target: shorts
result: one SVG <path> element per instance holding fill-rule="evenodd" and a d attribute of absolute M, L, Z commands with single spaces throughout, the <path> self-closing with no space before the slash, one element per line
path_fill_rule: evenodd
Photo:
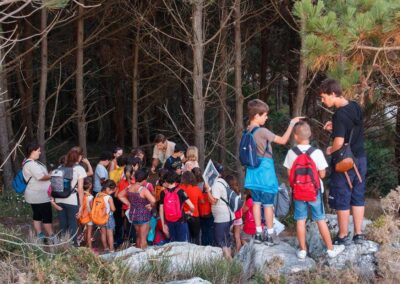
<path fill-rule="evenodd" d="M 251 196 L 253 200 L 253 204 L 263 205 L 265 207 L 273 207 L 274 205 L 274 204 L 276 193 L 270 193 L 262 191 L 255 190 L 251 190 Z"/>
<path fill-rule="evenodd" d="M 247 168 L 246 171 L 244 186 L 246 189 L 255 190 L 272 193 L 274 194 L 278 192 L 278 182 L 275 170 L 274 162 L 272 158 L 263 157 L 259 157 L 260 165 L 256 168 Z"/>
<path fill-rule="evenodd" d="M 308 208 L 311 208 L 311 212 L 312 218 L 313 221 L 317 221 L 324 220 L 325 218 L 325 214 L 324 207 L 322 199 L 322 194 L 320 190 L 319 192 L 316 201 L 312 202 L 294 200 L 294 217 L 295 221 L 306 220 L 308 216 Z"/>
<path fill-rule="evenodd" d="M 233 222 L 233 226 L 239 226 L 243 225 L 243 219 L 241 218 L 237 219 L 236 218 Z"/>
<path fill-rule="evenodd" d="M 52 222 L 52 209 L 50 201 L 45 203 L 35 204 L 31 204 L 31 206 L 33 214 L 33 220 L 35 221 L 39 221 L 45 224 L 51 224 Z"/>
<path fill-rule="evenodd" d="M 149 224 L 150 223 L 150 219 L 149 221 L 132 221 L 132 224 L 135 225 L 140 225 Z"/>
<path fill-rule="evenodd" d="M 107 223 L 105 223 L 107 224 L 101 227 L 108 229 L 106 230 L 114 230 L 115 228 L 115 220 L 113 215 L 111 215 L 113 214 L 109 215 L 109 218 Z"/>
<path fill-rule="evenodd" d="M 232 222 L 226 222 L 222 223 L 214 223 L 214 234 L 215 244 L 221 248 L 226 247 L 231 247 L 231 243 L 230 228 Z"/>
<path fill-rule="evenodd" d="M 364 206 L 365 204 L 366 175 L 367 169 L 367 161 L 366 157 L 362 157 L 357 159 L 357 166 L 361 176 L 363 182 L 360 182 L 354 170 L 355 169 L 348 171 L 349 178 L 353 185 L 353 189 L 350 189 L 346 178 L 344 173 L 337 172 L 333 169 L 330 177 L 329 188 L 329 201 L 328 201 L 330 208 L 337 210 L 349 210 L 351 206 Z"/>

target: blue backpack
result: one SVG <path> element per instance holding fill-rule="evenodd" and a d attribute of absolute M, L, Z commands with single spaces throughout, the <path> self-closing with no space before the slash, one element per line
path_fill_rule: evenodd
<path fill-rule="evenodd" d="M 248 130 L 243 131 L 242 137 L 240 143 L 239 154 L 239 158 L 242 165 L 248 168 L 256 168 L 260 165 L 261 161 L 258 159 L 257 152 L 257 146 L 256 142 L 254 138 L 254 133 L 261 127 L 255 127 L 250 131 L 246 131 Z M 269 153 L 272 157 L 272 153 L 268 150 L 268 142 L 264 153 Z"/>
<path fill-rule="evenodd" d="M 29 178 L 28 181 L 25 181 L 25 179 L 23 175 L 23 166 L 27 163 L 31 161 L 29 160 L 25 162 L 22 167 L 17 173 L 12 182 L 12 186 L 17 194 L 23 194 L 25 191 L 28 184 L 32 177 Z"/>

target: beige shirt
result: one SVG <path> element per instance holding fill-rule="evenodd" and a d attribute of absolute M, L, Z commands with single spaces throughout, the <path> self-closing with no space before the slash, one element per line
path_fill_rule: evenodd
<path fill-rule="evenodd" d="M 177 145 L 173 142 L 167 140 L 167 147 L 165 151 L 159 150 L 155 144 L 153 152 L 153 158 L 158 159 L 163 167 L 165 163 L 165 161 L 174 153 L 175 145 Z"/>
<path fill-rule="evenodd" d="M 24 165 L 22 170 L 25 180 L 28 181 L 29 179 L 24 195 L 26 202 L 30 204 L 38 204 L 50 202 L 50 199 L 48 195 L 48 189 L 50 185 L 50 180 L 44 181 L 39 180 L 49 174 L 45 166 L 41 163 L 37 161 L 33 160 L 27 160 Z"/>
<path fill-rule="evenodd" d="M 276 135 L 266 128 L 264 127 L 260 127 L 254 134 L 254 139 L 257 145 L 257 156 L 264 157 L 272 157 L 272 145 L 271 145 L 274 140 Z M 248 127 L 247 131 L 248 130 L 251 131 L 254 127 Z M 265 150 L 267 149 L 268 151 Z"/>
<path fill-rule="evenodd" d="M 224 198 L 225 201 L 227 201 L 227 190 L 226 188 L 228 185 L 225 180 L 221 178 L 217 178 L 213 185 L 211 189 L 212 196 L 218 200 L 216 204 L 212 205 L 212 213 L 214 218 L 214 222 L 217 223 L 223 223 L 231 221 L 235 220 L 234 219 L 234 214 L 229 207 L 221 198 Z"/>

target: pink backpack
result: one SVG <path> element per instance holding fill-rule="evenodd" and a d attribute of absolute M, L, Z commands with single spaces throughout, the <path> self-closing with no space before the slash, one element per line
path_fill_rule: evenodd
<path fill-rule="evenodd" d="M 168 190 L 164 190 L 165 195 L 164 200 L 164 212 L 166 220 L 170 222 L 175 222 L 179 220 L 182 216 L 182 207 L 180 203 L 179 195 L 178 194 L 179 188 L 176 188 L 175 190 L 171 192 Z"/>

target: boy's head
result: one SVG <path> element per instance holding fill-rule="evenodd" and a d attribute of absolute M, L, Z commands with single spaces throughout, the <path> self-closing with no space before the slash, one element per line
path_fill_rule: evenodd
<path fill-rule="evenodd" d="M 181 144 L 176 144 L 174 148 L 174 154 L 179 156 L 183 155 L 186 150 L 184 146 Z"/>
<path fill-rule="evenodd" d="M 323 80 L 319 88 L 319 95 L 323 104 L 328 107 L 333 107 L 336 99 L 337 98 L 342 96 L 342 90 L 339 82 L 333 79 L 328 78 L 324 80 Z"/>
<path fill-rule="evenodd" d="M 300 121 L 296 123 L 293 130 L 294 135 L 294 139 L 295 139 L 297 143 L 306 142 L 304 141 L 309 141 L 309 140 L 311 136 L 312 135 L 310 126 L 307 122 L 303 121 Z"/>
<path fill-rule="evenodd" d="M 100 162 L 106 167 L 108 166 L 110 162 L 113 158 L 113 156 L 111 152 L 105 151 L 103 152 L 102 152 L 99 158 Z"/>
<path fill-rule="evenodd" d="M 173 170 L 169 170 L 163 177 L 164 183 L 166 183 L 167 187 L 171 187 L 175 185 L 179 178 L 178 174 L 174 171 Z"/>
<path fill-rule="evenodd" d="M 254 99 L 250 101 L 247 104 L 249 121 L 251 122 L 255 122 L 260 125 L 264 124 L 268 117 L 269 107 L 266 103 L 259 99 Z"/>
<path fill-rule="evenodd" d="M 113 193 L 116 187 L 116 185 L 114 181 L 109 179 L 110 180 L 106 180 L 102 185 L 102 187 L 101 191 L 106 193 L 109 194 Z"/>

